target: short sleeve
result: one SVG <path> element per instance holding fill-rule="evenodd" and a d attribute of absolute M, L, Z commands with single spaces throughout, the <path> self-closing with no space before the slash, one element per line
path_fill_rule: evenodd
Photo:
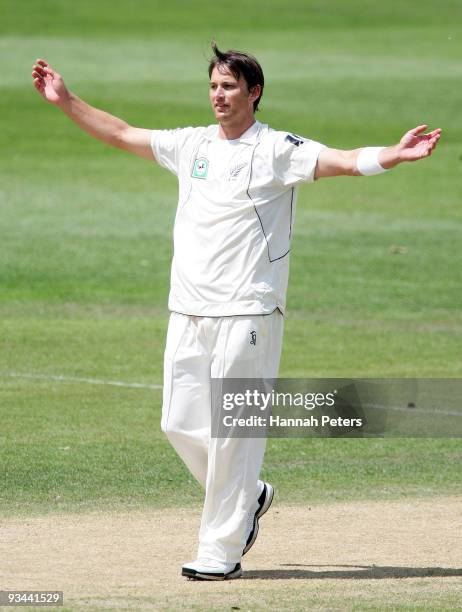
<path fill-rule="evenodd" d="M 289 187 L 304 182 L 313 182 L 317 162 L 319 154 L 326 146 L 322 144 L 291 133 L 279 132 L 274 144 L 274 171 L 276 179 L 285 186 Z"/>
<path fill-rule="evenodd" d="M 188 140 L 194 131 L 194 128 L 180 128 L 172 130 L 153 130 L 151 136 L 151 147 L 155 158 L 158 164 L 171 172 L 177 176 L 180 164 L 180 157 L 186 146 Z"/>

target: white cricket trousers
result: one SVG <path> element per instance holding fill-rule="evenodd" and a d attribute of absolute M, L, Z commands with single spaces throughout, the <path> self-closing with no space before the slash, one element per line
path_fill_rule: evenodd
<path fill-rule="evenodd" d="M 172 313 L 169 322 L 164 362 L 164 384 L 161 428 L 192 474 L 205 489 L 205 498 L 199 535 L 198 557 L 229 563 L 239 563 L 247 536 L 249 512 L 256 510 L 256 502 L 263 488 L 259 479 L 266 443 L 266 438 L 211 438 L 211 378 L 277 378 L 283 337 L 283 315 L 277 310 L 269 315 L 214 317 L 201 317 Z"/>

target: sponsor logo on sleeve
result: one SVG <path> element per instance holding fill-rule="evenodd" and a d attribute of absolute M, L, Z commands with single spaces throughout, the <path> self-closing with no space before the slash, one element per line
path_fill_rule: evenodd
<path fill-rule="evenodd" d="M 301 137 L 295 134 L 288 134 L 285 138 L 285 140 L 289 142 L 298 147 L 299 146 L 304 143 L 305 140 Z"/>

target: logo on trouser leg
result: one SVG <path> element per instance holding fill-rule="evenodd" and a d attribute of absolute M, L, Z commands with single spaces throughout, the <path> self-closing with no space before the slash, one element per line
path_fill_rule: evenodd
<path fill-rule="evenodd" d="M 251 331 L 250 334 L 250 344 L 252 345 L 256 345 L 256 340 L 257 338 L 256 331 Z"/>

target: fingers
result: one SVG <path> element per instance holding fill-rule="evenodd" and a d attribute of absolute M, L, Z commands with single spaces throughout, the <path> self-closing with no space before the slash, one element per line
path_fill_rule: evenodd
<path fill-rule="evenodd" d="M 439 138 L 441 134 L 442 130 L 439 128 L 438 128 L 420 137 L 426 139 Z"/>
<path fill-rule="evenodd" d="M 42 60 L 37 60 L 37 61 L 33 66 L 33 70 L 40 75 L 44 77 L 48 74 L 52 74 L 53 72 L 47 63 Z"/>
<path fill-rule="evenodd" d="M 41 59 L 37 59 L 34 64 L 33 68 L 36 70 L 42 71 L 46 68 L 50 66 L 49 65 L 46 61 Z"/>
<path fill-rule="evenodd" d="M 45 86 L 43 82 L 38 79 L 35 79 L 34 82 L 34 86 L 40 94 L 41 93 L 44 91 Z"/>
<path fill-rule="evenodd" d="M 408 131 L 408 134 L 412 134 L 412 135 L 416 136 L 420 134 L 427 129 L 428 125 L 426 124 L 422 124 Z M 424 135 L 425 138 L 432 138 L 440 135 L 442 131 L 440 127 Z"/>
<path fill-rule="evenodd" d="M 412 134 L 412 135 L 416 136 L 424 131 L 429 126 L 426 124 L 422 124 L 408 131 L 408 134 Z"/>
<path fill-rule="evenodd" d="M 40 72 L 34 68 L 34 69 L 32 72 L 32 77 L 35 79 L 44 79 L 46 75 L 44 73 Z"/>
<path fill-rule="evenodd" d="M 44 70 L 46 64 L 47 63 L 42 60 L 37 59 L 34 65 L 33 64 L 32 76 L 34 80 L 34 84 L 39 83 L 41 79 L 45 78 L 46 74 Z"/>
<path fill-rule="evenodd" d="M 406 159 L 409 161 L 414 161 L 425 158 L 431 155 L 437 145 L 442 133 L 441 128 L 437 128 L 426 134 L 420 134 L 428 126 L 424 125 L 421 125 L 409 131 L 403 139 L 405 146 L 407 149 Z"/>
<path fill-rule="evenodd" d="M 37 59 L 33 67 L 32 78 L 45 78 L 49 76 L 53 78 L 55 77 L 59 77 L 59 75 L 53 71 L 51 67 L 45 60 L 41 59 Z"/>
<path fill-rule="evenodd" d="M 428 128 L 427 124 L 422 124 L 408 131 L 407 136 L 412 138 L 412 140 L 408 141 L 408 146 L 415 147 L 415 151 L 417 155 L 417 159 L 430 156 L 435 148 L 441 136 L 442 131 L 441 128 L 437 128 L 425 134 L 421 134 Z"/>
<path fill-rule="evenodd" d="M 435 148 L 440 138 L 441 134 L 441 129 L 437 129 L 432 132 L 432 136 L 428 139 L 426 143 L 427 147 L 424 156 L 430 156 Z"/>
<path fill-rule="evenodd" d="M 435 148 L 440 138 L 441 132 L 437 134 L 430 140 L 430 146 L 432 152 Z"/>
<path fill-rule="evenodd" d="M 47 77 L 51 78 L 55 77 L 53 71 L 45 60 L 38 58 L 34 64 L 32 72 L 33 84 L 35 88 L 40 94 L 44 95 L 46 85 Z"/>
<path fill-rule="evenodd" d="M 437 128 L 428 134 L 431 138 L 435 138 L 435 137 L 439 139 L 441 135 L 442 131 L 442 129 L 441 128 Z"/>
<path fill-rule="evenodd" d="M 43 90 L 45 86 L 45 80 L 43 76 L 36 70 L 34 69 L 32 72 L 32 76 L 34 83 L 35 88 L 41 93 Z"/>
<path fill-rule="evenodd" d="M 441 128 L 440 130 L 439 128 L 425 135 L 423 138 L 428 141 L 428 144 L 432 146 L 434 148 L 441 136 Z"/>
<path fill-rule="evenodd" d="M 437 142 L 440 138 L 441 134 L 441 130 L 439 129 L 431 132 L 427 134 L 425 134 L 419 137 L 420 142 L 421 141 L 427 141 L 430 143 Z"/>

